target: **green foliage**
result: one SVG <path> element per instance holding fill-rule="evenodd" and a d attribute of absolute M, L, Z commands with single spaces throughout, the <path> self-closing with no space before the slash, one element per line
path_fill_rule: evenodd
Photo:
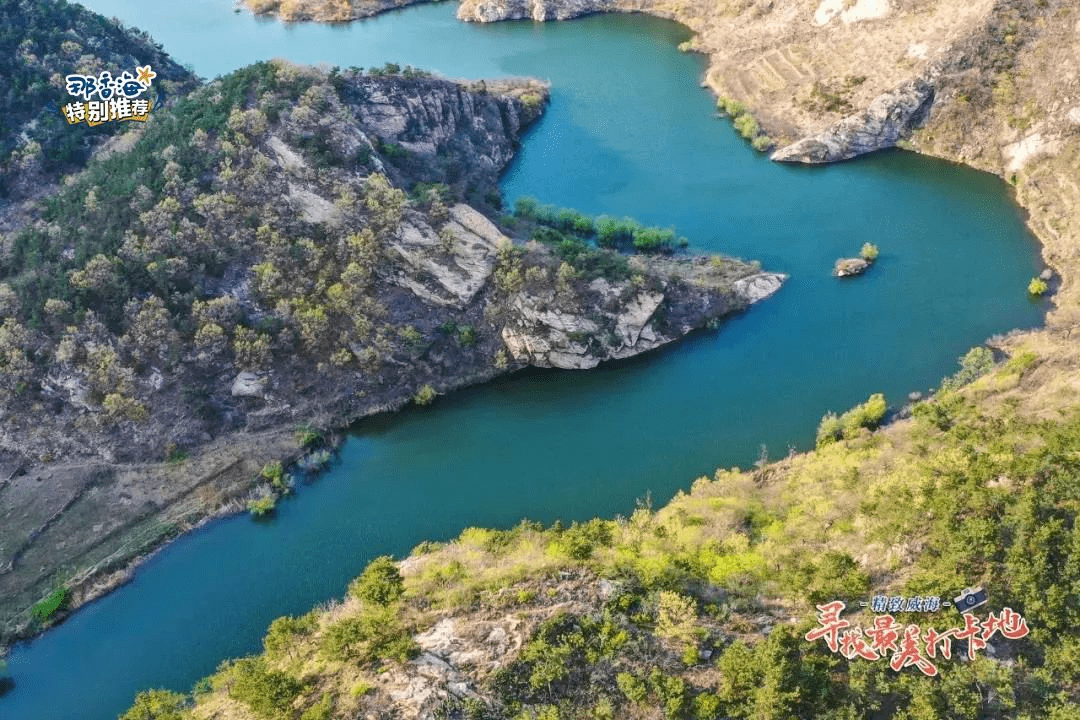
<path fill-rule="evenodd" d="M 1035 277 L 1030 282 L 1028 286 L 1028 291 L 1029 295 L 1037 297 L 1045 294 L 1048 290 L 1048 284 L 1043 280 L 1041 278 Z"/>
<path fill-rule="evenodd" d="M 353 581 L 349 587 L 349 594 L 358 599 L 377 605 L 386 606 L 401 598 L 404 592 L 403 579 L 393 558 L 389 556 L 381 556 L 372 561 L 365 569 L 361 576 Z"/>
<path fill-rule="evenodd" d="M 415 403 L 420 406 L 430 405 L 438 395 L 437 391 L 429 384 L 424 384 L 416 392 L 413 399 Z"/>
<path fill-rule="evenodd" d="M 627 672 L 621 672 L 616 677 L 616 681 L 619 688 L 631 703 L 642 704 L 648 699 L 648 689 L 644 681 Z"/>
<path fill-rule="evenodd" d="M 652 253 L 661 252 L 669 253 L 688 244 L 686 239 L 677 237 L 674 230 L 643 226 L 630 218 L 619 219 L 603 217 L 596 220 L 572 210 L 541 206 L 532 198 L 522 197 L 515 202 L 515 217 L 531 221 L 539 227 L 532 234 L 532 239 L 556 246 L 564 242 L 579 242 L 582 249 L 576 254 L 586 251 L 591 245 L 586 241 L 595 236 L 596 242 L 601 248 Z"/>
<path fill-rule="evenodd" d="M 277 670 L 268 669 L 264 661 L 257 657 L 250 657 L 236 661 L 229 670 L 231 681 L 229 688 L 229 696 L 247 705 L 257 716 L 266 720 L 284 720 L 290 717 L 292 702 L 302 693 L 303 686 L 300 681 L 288 674 Z"/>
<path fill-rule="evenodd" d="M 956 390 L 970 383 L 988 373 L 993 367 L 994 363 L 993 352 L 988 348 L 980 346 L 971 349 L 962 357 L 958 361 L 961 369 L 955 374 L 943 381 L 941 387 L 942 392 Z"/>
<path fill-rule="evenodd" d="M 772 141 L 762 130 L 758 122 L 743 104 L 730 98 L 720 97 L 717 104 L 720 111 L 731 118 L 733 125 L 742 137 L 750 141 L 756 150 L 763 152 L 772 146 Z"/>
<path fill-rule="evenodd" d="M 333 698 L 331 694 L 324 692 L 319 702 L 306 709 L 301 715 L 300 720 L 332 720 Z"/>
<path fill-rule="evenodd" d="M 825 414 L 819 424 L 816 437 L 816 447 L 819 449 L 838 440 L 842 437 L 843 431 L 842 425 L 838 416 L 834 413 L 830 411 Z"/>
<path fill-rule="evenodd" d="M 862 429 L 875 429 L 884 418 L 888 408 L 886 400 L 882 394 L 874 394 L 864 403 L 849 410 L 839 417 L 830 412 L 825 415 L 818 427 L 816 444 L 819 448 L 841 439 L 851 439 L 857 436 Z"/>
<path fill-rule="evenodd" d="M 874 244 L 867 242 L 862 247 L 860 251 L 860 257 L 869 262 L 874 262 L 879 255 L 879 248 Z"/>
<path fill-rule="evenodd" d="M 551 548 L 557 553 L 574 560 L 585 560 L 589 558 L 597 547 L 607 547 L 611 545 L 613 537 L 612 522 L 599 519 L 594 519 L 586 523 L 580 524 L 575 522 L 568 528 L 559 533 L 551 544 Z"/>
<path fill-rule="evenodd" d="M 248 511 L 255 517 L 263 517 L 272 513 L 276 508 L 277 497 L 273 493 L 265 492 L 257 497 L 249 500 L 247 504 Z"/>
<path fill-rule="evenodd" d="M 187 697 L 167 690 L 149 690 L 138 693 L 131 708 L 121 716 L 118 720 L 183 720 L 187 704 Z"/>
<path fill-rule="evenodd" d="M 68 588 L 64 586 L 60 586 L 55 589 L 46 597 L 33 606 L 31 613 L 35 619 L 42 623 L 46 622 L 50 619 L 58 612 L 65 607 L 70 596 L 70 592 Z"/>
<path fill-rule="evenodd" d="M 263 640 L 264 650 L 268 658 L 275 659 L 287 654 L 291 654 L 294 646 L 300 637 L 309 635 L 317 628 L 318 620 L 316 613 L 312 612 L 300 617 L 284 616 L 276 619 L 271 623 Z"/>
<path fill-rule="evenodd" d="M 108 123 L 91 128 L 84 123 L 69 126 L 60 113 L 60 102 L 68 100 L 64 90 L 56 86 L 54 75 L 79 72 L 96 75 L 99 69 L 134 70 L 128 59 L 136 56 L 141 63 L 152 65 L 158 74 L 153 87 L 165 97 L 195 88 L 197 78 L 179 66 L 144 33 L 117 25 L 77 4 L 58 0 L 41 0 L 37 2 L 0 2 L 0 77 L 4 78 L 0 91 L 0 198 L 15 190 L 20 175 L 42 172 L 47 180 L 58 180 L 58 175 L 82 164 L 99 141 L 127 129 L 128 123 Z"/>
<path fill-rule="evenodd" d="M 265 465 L 260 472 L 260 478 L 271 483 L 281 482 L 285 476 L 283 466 L 280 460 L 275 460 Z"/>
<path fill-rule="evenodd" d="M 574 698 L 576 684 L 598 663 L 611 661 L 629 641 L 629 633 L 609 614 L 598 616 L 579 616 L 566 613 L 561 613 L 540 624 L 523 648 L 517 660 L 501 670 L 495 682 L 496 688 L 505 699 L 514 701 L 535 702 Z"/>
<path fill-rule="evenodd" d="M 356 661 L 363 665 L 385 660 L 406 662 L 416 656 L 419 649 L 412 637 L 411 629 L 403 624 L 400 617 L 391 609 L 373 605 L 357 615 L 349 616 L 328 626 L 322 636 L 322 651 L 332 658 L 342 658 Z"/>
<path fill-rule="evenodd" d="M 324 440 L 323 434 L 319 431 L 309 426 L 302 426 L 296 430 L 296 440 L 299 445 L 304 448 L 309 448 L 321 444 Z"/>
<path fill-rule="evenodd" d="M 782 581 L 791 587 L 798 588 L 799 595 L 803 597 L 811 604 L 818 604 L 842 597 L 856 596 L 867 592 L 870 587 L 869 577 L 852 557 L 846 553 L 830 550 L 815 557 L 806 559 L 791 569 Z"/>

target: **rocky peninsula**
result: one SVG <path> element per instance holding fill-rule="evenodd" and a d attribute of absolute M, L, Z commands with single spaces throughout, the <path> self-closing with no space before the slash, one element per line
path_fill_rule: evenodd
<path fill-rule="evenodd" d="M 100 153 L 8 235 L 0 275 L 3 415 L 0 419 L 0 592 L 4 638 L 35 630 L 30 611 L 56 588 L 65 587 L 71 609 L 126 579 L 132 560 L 215 514 L 234 511 L 281 478 L 267 469 L 319 446 L 326 434 L 369 414 L 391 410 L 528 366 L 583 368 L 649 351 L 775 293 L 784 278 L 738 260 L 670 253 L 625 255 L 566 238 L 560 245 L 528 240 L 529 223 L 500 226 L 498 176 L 515 153 L 520 135 L 546 108 L 547 87 L 531 79 L 462 84 L 391 66 L 373 71 L 328 71 L 275 62 L 256 64 L 202 86 L 146 127 Z"/>

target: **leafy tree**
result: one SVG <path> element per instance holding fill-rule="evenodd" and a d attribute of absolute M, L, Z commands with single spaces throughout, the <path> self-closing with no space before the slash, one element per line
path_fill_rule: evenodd
<path fill-rule="evenodd" d="M 188 701 L 187 697 L 167 690 L 149 690 L 141 692 L 137 695 L 131 708 L 121 716 L 119 720 L 183 720 Z"/>
<path fill-rule="evenodd" d="M 228 688 L 230 696 L 244 703 L 258 716 L 267 720 L 283 720 L 289 716 L 293 701 L 299 696 L 303 689 L 302 683 L 291 675 L 277 670 L 268 669 L 261 658 L 251 657 L 236 661 L 230 669 L 231 683 Z"/>
<path fill-rule="evenodd" d="M 993 368 L 994 360 L 992 350 L 983 346 L 971 348 L 964 356 L 959 359 L 960 369 L 957 373 L 942 382 L 941 389 L 946 391 L 955 390 L 970 383 L 989 372 Z"/>
<path fill-rule="evenodd" d="M 365 569 L 361 576 L 352 582 L 349 587 L 349 594 L 358 599 L 377 605 L 386 606 L 401 598 L 404 593 L 403 579 L 395 561 L 389 556 L 381 556 L 372 561 Z"/>

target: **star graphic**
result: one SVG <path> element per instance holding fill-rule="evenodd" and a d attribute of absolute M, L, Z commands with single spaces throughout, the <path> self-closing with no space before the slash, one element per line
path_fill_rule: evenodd
<path fill-rule="evenodd" d="M 148 66 L 137 66 L 137 81 L 144 85 L 149 86 L 154 78 L 157 76 L 157 73 L 153 72 L 151 66 L 147 65 Z"/>

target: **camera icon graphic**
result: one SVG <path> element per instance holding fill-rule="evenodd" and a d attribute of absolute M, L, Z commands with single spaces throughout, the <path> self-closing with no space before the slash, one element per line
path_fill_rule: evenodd
<path fill-rule="evenodd" d="M 967 613 L 983 605 L 988 602 L 988 593 L 983 587 L 976 588 L 964 588 L 954 600 L 956 609 L 962 613 Z"/>

